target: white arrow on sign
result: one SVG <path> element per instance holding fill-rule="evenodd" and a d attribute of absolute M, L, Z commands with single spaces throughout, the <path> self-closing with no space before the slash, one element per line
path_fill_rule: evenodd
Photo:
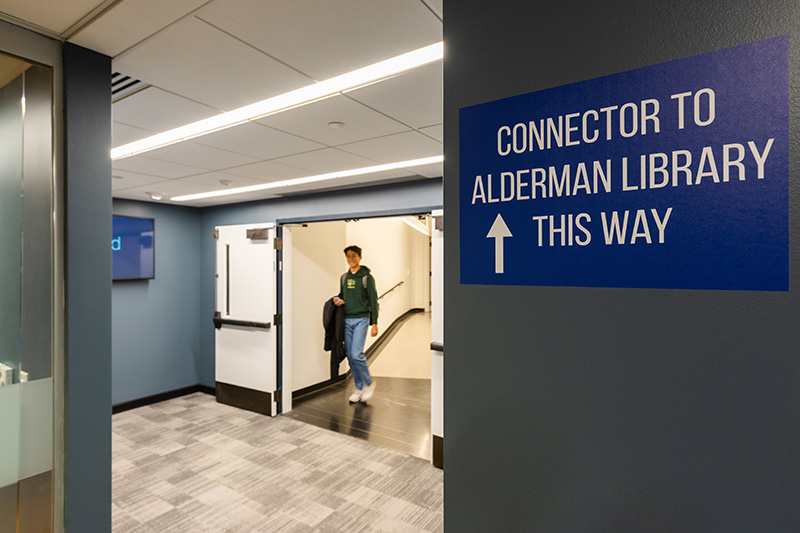
<path fill-rule="evenodd" d="M 511 237 L 513 236 L 500 214 L 498 214 L 493 224 L 486 237 L 495 239 L 495 273 L 504 273 L 504 262 L 503 239 L 506 237 Z"/>

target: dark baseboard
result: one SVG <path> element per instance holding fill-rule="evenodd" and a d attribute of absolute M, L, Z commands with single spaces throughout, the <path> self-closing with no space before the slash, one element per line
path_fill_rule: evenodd
<path fill-rule="evenodd" d="M 118 404 L 112 406 L 112 414 L 116 414 L 122 412 L 140 407 L 146 406 L 198 392 L 202 392 L 211 395 L 215 394 L 214 388 L 199 384 L 158 394 Z"/>
<path fill-rule="evenodd" d="M 197 392 L 201 392 L 216 396 L 218 391 L 205 385 L 198 384 L 192 386 L 165 392 L 112 406 L 112 414 L 114 414 L 176 398 Z M 374 359 L 394 335 L 402 324 L 413 315 L 425 311 L 420 308 L 412 308 L 392 322 L 365 353 L 368 360 Z M 347 375 L 340 376 L 336 379 L 329 380 L 292 392 L 293 399 L 310 395 L 344 379 L 351 374 L 348 370 Z M 261 412 L 260 408 L 254 409 L 244 408 Z M 263 403 L 258 400 L 257 404 Z M 220 403 L 228 403 L 224 401 Z"/>
<path fill-rule="evenodd" d="M 327 380 L 293 392 L 292 395 L 293 401 L 301 397 L 310 396 L 303 399 L 312 399 L 314 393 L 321 391 L 334 384 L 345 380 L 347 376 L 345 375 L 340 375 L 336 378 Z"/>
<path fill-rule="evenodd" d="M 433 435 L 432 446 L 432 465 L 438 468 L 443 469 L 443 438 L 437 435 Z"/>

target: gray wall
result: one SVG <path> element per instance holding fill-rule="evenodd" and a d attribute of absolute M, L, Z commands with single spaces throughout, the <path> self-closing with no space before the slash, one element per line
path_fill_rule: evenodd
<path fill-rule="evenodd" d="M 459 285 L 458 111 L 461 107 L 633 69 L 790 33 L 790 243 L 791 287 L 799 286 L 798 211 L 798 114 L 800 7 L 796 0 L 742 1 L 523 2 L 519 1 L 471 2 L 445 0 L 445 205 L 447 236 L 445 243 L 445 522 L 449 531 L 787 531 L 800 529 L 800 454 L 800 363 L 796 328 L 800 317 L 800 294 L 733 291 L 646 290 Z"/>
<path fill-rule="evenodd" d="M 114 199 L 113 214 L 149 218 L 155 220 L 155 278 L 151 280 L 114 281 L 112 292 L 112 400 L 114 405 L 199 384 L 198 364 L 201 352 L 200 341 L 201 320 L 200 309 L 200 211 L 196 209 Z"/>
<path fill-rule="evenodd" d="M 110 155 L 111 123 L 110 83 L 111 63 L 110 57 L 67 43 L 64 47 L 65 194 L 66 198 L 65 223 L 66 272 L 65 421 L 65 530 L 71 532 L 102 532 L 111 530 L 111 248 L 111 166 Z"/>

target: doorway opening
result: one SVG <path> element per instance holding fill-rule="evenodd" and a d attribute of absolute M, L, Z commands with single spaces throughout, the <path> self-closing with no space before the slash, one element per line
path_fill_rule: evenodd
<path fill-rule="evenodd" d="M 431 418 L 431 214 L 407 215 L 283 224 L 283 314 L 284 318 L 283 351 L 291 355 L 291 365 L 284 364 L 284 388 L 291 382 L 291 403 L 284 402 L 284 411 L 289 417 L 428 460 L 432 457 Z M 324 303 L 338 292 L 340 277 L 347 270 L 343 249 L 353 243 L 363 249 L 361 264 L 369 267 L 375 279 L 379 298 L 379 337 L 367 337 L 365 349 L 376 388 L 375 396 L 367 402 L 349 403 L 348 399 L 354 387 L 346 359 L 338 365 L 331 365 L 331 353 L 324 350 L 324 331 L 321 318 Z"/>

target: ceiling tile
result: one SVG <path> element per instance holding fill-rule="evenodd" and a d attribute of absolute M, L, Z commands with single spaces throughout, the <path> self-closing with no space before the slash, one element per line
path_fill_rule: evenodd
<path fill-rule="evenodd" d="M 3 0 L 1 10 L 6 13 L 18 18 L 49 30 L 57 34 L 62 34 L 72 26 L 88 15 L 97 7 L 107 2 L 100 0 L 76 0 L 53 2 L 39 2 L 28 0 Z"/>
<path fill-rule="evenodd" d="M 252 47 L 194 17 L 180 21 L 114 61 L 114 69 L 166 90 L 219 109 L 230 110 L 268 98 L 310 84 L 309 79 Z"/>
<path fill-rule="evenodd" d="M 443 15 L 443 4 L 442 0 L 421 0 L 441 19 Z"/>
<path fill-rule="evenodd" d="M 162 90 L 156 87 L 150 87 L 118 101 L 112 105 L 112 116 L 114 121 L 124 124 L 148 130 L 155 133 L 162 132 L 212 116 L 219 114 L 219 110 L 210 107 Z"/>
<path fill-rule="evenodd" d="M 263 159 L 269 159 L 323 148 L 324 145 L 273 129 L 258 123 L 248 123 L 193 139 L 196 143 L 243 154 Z"/>
<path fill-rule="evenodd" d="M 81 46 L 92 49 L 113 57 L 135 45 L 206 3 L 207 0 L 145 0 L 126 0 L 118 3 L 68 40 Z M 71 2 L 58 2 L 66 4 Z"/>
<path fill-rule="evenodd" d="M 187 141 L 174 144 L 147 152 L 147 157 L 151 159 L 211 170 L 220 170 L 257 162 L 257 158 L 198 144 L 191 141 Z"/>
<path fill-rule="evenodd" d="M 202 173 L 209 170 L 193 166 L 188 166 L 149 158 L 144 155 L 139 155 L 117 160 L 112 162 L 112 169 L 115 174 L 118 170 L 126 171 L 168 179 L 174 179 Z"/>
<path fill-rule="evenodd" d="M 340 150 L 376 160 L 382 163 L 388 163 L 441 155 L 443 151 L 442 144 L 418 132 L 412 131 L 391 135 L 351 144 L 340 146 Z"/>
<path fill-rule="evenodd" d="M 112 122 L 112 147 L 115 147 L 135 141 L 153 134 L 153 132 L 144 129 L 123 124 L 116 122 Z"/>
<path fill-rule="evenodd" d="M 433 138 L 437 140 L 442 143 L 444 142 L 443 135 L 443 125 L 442 123 L 424 128 L 420 128 L 420 132 Z"/>
<path fill-rule="evenodd" d="M 354 154 L 348 153 L 332 148 L 328 148 L 322 150 L 276 159 L 275 162 L 307 170 L 311 172 L 319 174 L 372 166 L 379 164 L 376 161 L 367 159 Z"/>
<path fill-rule="evenodd" d="M 319 81 L 341 74 L 438 42 L 442 40 L 442 26 L 438 17 L 420 1 L 396 0 L 353 0 L 345 2 L 310 0 L 218 0 L 198 15 L 222 29 Z"/>
<path fill-rule="evenodd" d="M 277 188 L 271 190 L 273 193 L 283 195 L 289 195 L 301 192 L 306 192 L 331 189 L 336 188 L 347 188 L 355 186 L 358 182 L 351 178 L 338 178 L 336 179 L 328 180 L 321 182 Z"/>
<path fill-rule="evenodd" d="M 264 161 L 258 163 L 227 169 L 225 173 L 251 178 L 263 183 L 308 176 L 311 173 L 307 170 L 295 167 L 283 165 L 272 161 Z"/>
<path fill-rule="evenodd" d="M 338 145 L 403 131 L 408 131 L 408 127 L 378 113 L 359 103 L 340 95 L 260 119 L 256 122 L 330 146 Z M 332 122 L 343 122 L 345 127 L 335 128 L 328 125 Z"/>
<path fill-rule="evenodd" d="M 216 205 L 241 202 L 259 199 L 266 199 L 279 197 L 276 192 L 269 190 L 245 193 L 234 194 L 201 200 L 195 200 L 183 202 L 175 202 L 184 205 L 195 206 L 212 205 Z M 167 189 L 170 197 L 186 194 L 194 194 L 215 191 L 221 191 L 229 188 L 220 185 L 196 183 L 194 177 L 179 180 L 175 180 L 170 184 L 174 186 L 174 189 Z"/>
<path fill-rule="evenodd" d="M 208 185 L 194 183 L 181 180 L 168 180 L 160 182 L 119 191 L 114 193 L 114 197 L 120 198 L 135 199 L 150 201 L 149 192 L 163 194 L 163 200 L 158 203 L 167 203 L 171 197 L 187 194 L 192 194 L 206 192 L 210 190 L 218 190 L 224 188 L 220 185 L 216 187 Z"/>
<path fill-rule="evenodd" d="M 415 174 L 404 169 L 396 169 L 388 171 L 351 177 L 351 179 L 359 183 L 364 184 L 378 182 L 401 181 L 415 178 L 419 179 Z"/>
<path fill-rule="evenodd" d="M 118 191 L 146 185 L 156 184 L 167 180 L 160 178 L 117 169 L 112 171 L 112 190 L 115 196 Z"/>
<path fill-rule="evenodd" d="M 270 194 L 265 191 L 258 191 L 237 195 L 224 196 L 206 199 L 194 200 L 187 202 L 174 202 L 174 204 L 192 207 L 203 207 L 221 205 L 226 205 L 245 202 L 256 201 L 260 201 L 280 198 L 279 195 Z"/>
<path fill-rule="evenodd" d="M 261 184 L 264 181 L 221 172 L 209 172 L 188 177 L 181 180 L 183 181 L 205 185 L 209 185 L 215 188 L 221 187 L 230 189 L 235 188 Z M 220 182 L 224 180 L 230 182 L 227 186 Z"/>
<path fill-rule="evenodd" d="M 405 169 L 416 174 L 422 176 L 430 178 L 443 177 L 443 163 L 436 163 L 415 167 L 409 167 Z"/>
<path fill-rule="evenodd" d="M 437 61 L 375 84 L 345 93 L 350 97 L 399 121 L 415 128 L 419 128 L 441 123 L 443 114 L 442 87 L 442 62 Z"/>
<path fill-rule="evenodd" d="M 141 201 L 153 202 L 152 198 L 147 194 L 151 189 L 147 187 L 138 187 L 119 191 L 114 191 L 113 198 L 122 199 L 134 200 Z"/>

